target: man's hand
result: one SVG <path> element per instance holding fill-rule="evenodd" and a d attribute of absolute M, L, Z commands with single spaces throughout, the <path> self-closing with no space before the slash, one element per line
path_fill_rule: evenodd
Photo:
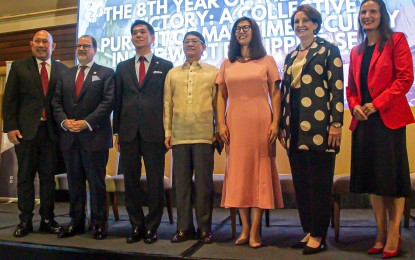
<path fill-rule="evenodd" d="M 20 144 L 19 140 L 17 140 L 23 138 L 23 137 L 20 132 L 19 130 L 13 130 L 8 132 L 7 131 L 7 135 L 10 142 L 14 144 Z"/>
<path fill-rule="evenodd" d="M 164 142 L 165 146 L 167 149 L 171 149 L 172 148 L 171 141 L 171 137 L 166 137 Z"/>
<path fill-rule="evenodd" d="M 72 122 L 72 132 L 80 132 L 88 128 L 88 126 L 85 120 L 76 120 Z"/>

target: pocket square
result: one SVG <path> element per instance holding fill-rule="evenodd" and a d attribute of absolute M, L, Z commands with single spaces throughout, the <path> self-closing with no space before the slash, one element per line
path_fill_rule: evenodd
<path fill-rule="evenodd" d="M 94 75 L 92 77 L 92 82 L 100 80 L 100 78 L 98 76 Z"/>
<path fill-rule="evenodd" d="M 161 71 L 154 71 L 153 74 L 163 74 L 163 72 Z"/>

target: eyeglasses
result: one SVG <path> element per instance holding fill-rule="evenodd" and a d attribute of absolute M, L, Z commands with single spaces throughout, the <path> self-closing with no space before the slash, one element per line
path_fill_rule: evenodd
<path fill-rule="evenodd" d="M 251 29 L 251 26 L 249 25 L 245 25 L 241 27 L 239 26 L 236 27 L 235 32 L 240 33 L 241 31 L 241 30 L 246 33 Z"/>
<path fill-rule="evenodd" d="M 191 43 L 195 45 L 200 44 L 198 43 L 204 44 L 201 40 L 194 38 L 190 39 L 188 39 L 183 41 L 184 46 L 185 45 L 189 45 Z"/>
<path fill-rule="evenodd" d="M 89 44 L 78 44 L 74 46 L 76 47 L 75 48 L 79 50 L 83 48 L 85 50 L 90 50 L 88 49 L 93 48 L 93 46 Z"/>

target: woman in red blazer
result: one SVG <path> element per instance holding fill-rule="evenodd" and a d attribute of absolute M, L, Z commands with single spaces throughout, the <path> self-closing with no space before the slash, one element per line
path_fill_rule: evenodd
<path fill-rule="evenodd" d="M 375 244 L 368 252 L 369 254 L 382 253 L 382 258 L 390 258 L 399 255 L 401 239 L 399 229 L 404 206 L 404 197 L 410 196 L 410 180 L 408 159 L 406 147 L 406 125 L 415 121 L 405 96 L 412 84 L 414 79 L 412 56 L 405 35 L 401 33 L 394 33 L 390 26 L 390 18 L 384 2 L 380 0 L 364 0 L 360 6 L 359 27 L 360 44 L 351 50 L 348 84 L 346 91 L 347 98 L 353 118 L 350 128 L 353 132 L 352 139 L 351 191 L 358 193 L 369 193 L 377 224 L 378 232 Z M 389 214 L 389 228 L 387 228 L 387 214 Z"/>

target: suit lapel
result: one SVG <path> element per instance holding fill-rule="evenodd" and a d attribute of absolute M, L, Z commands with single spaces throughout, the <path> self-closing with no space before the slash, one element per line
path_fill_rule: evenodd
<path fill-rule="evenodd" d="M 36 58 L 34 56 L 31 63 L 30 61 L 28 64 L 29 69 L 32 73 L 36 81 L 37 85 L 36 87 L 38 91 L 41 96 L 44 96 L 43 88 L 42 84 L 38 67 Z"/>
<path fill-rule="evenodd" d="M 146 73 L 142 87 L 143 89 L 146 85 L 146 84 L 153 73 L 158 66 L 159 64 L 158 57 L 154 55 L 153 54 L 150 65 Z"/>
<path fill-rule="evenodd" d="M 319 43 L 323 43 L 323 39 L 316 37 L 316 38 L 315 42 L 313 42 L 306 56 L 306 62 L 303 66 L 303 70 L 302 68 L 303 72 L 305 67 L 306 68 L 311 61 L 319 54 L 319 52 L 323 46 L 323 45 Z M 324 53 L 324 51 L 321 52 Z"/>
<path fill-rule="evenodd" d="M 358 96 L 360 96 L 360 88 L 361 82 L 360 84 L 361 72 L 361 68 L 363 57 L 364 52 L 362 51 L 359 55 L 358 50 L 356 46 L 355 54 L 356 54 L 354 58 L 356 59 L 353 61 L 354 67 L 354 72 L 356 73 L 355 80 L 356 87 L 359 94 Z"/>
<path fill-rule="evenodd" d="M 139 89 L 138 78 L 135 68 L 135 55 L 134 57 L 128 60 L 128 66 L 127 64 L 128 73 L 132 76 L 135 88 L 138 89 Z"/>
<path fill-rule="evenodd" d="M 378 41 L 374 48 L 373 54 L 371 60 L 369 70 L 368 74 L 369 72 L 370 74 L 370 72 L 380 56 L 381 52 L 379 52 L 379 47 L 378 49 L 379 42 L 380 41 Z"/>
<path fill-rule="evenodd" d="M 52 59 L 51 62 L 51 69 L 49 82 L 47 95 L 54 93 L 54 86 L 56 85 L 57 77 L 57 61 L 56 61 Z"/>
<path fill-rule="evenodd" d="M 98 65 L 94 62 L 88 73 L 88 74 L 85 79 L 83 84 L 82 87 L 80 94 L 78 98 L 78 100 L 82 98 L 82 97 L 85 93 L 90 85 L 91 85 L 92 81 L 92 77 L 93 75 L 97 76 L 97 73 Z"/>

